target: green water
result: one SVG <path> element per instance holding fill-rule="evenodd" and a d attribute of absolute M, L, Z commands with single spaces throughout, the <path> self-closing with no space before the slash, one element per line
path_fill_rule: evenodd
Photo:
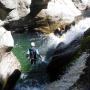
<path fill-rule="evenodd" d="M 13 35 L 14 40 L 15 44 L 14 49 L 13 47 L 13 51 L 16 56 L 21 64 L 21 68 L 23 72 L 26 72 L 31 70 L 31 66 L 30 63 L 26 57 L 26 53 L 28 48 L 30 48 L 30 42 L 27 36 L 28 35 L 23 34 L 19 35 L 20 34 L 16 35 Z"/>

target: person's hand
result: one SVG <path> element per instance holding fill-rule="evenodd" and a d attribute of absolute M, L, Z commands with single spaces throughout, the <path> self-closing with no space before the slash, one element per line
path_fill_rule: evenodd
<path fill-rule="evenodd" d="M 42 56 L 40 54 L 40 58 L 42 61 Z"/>

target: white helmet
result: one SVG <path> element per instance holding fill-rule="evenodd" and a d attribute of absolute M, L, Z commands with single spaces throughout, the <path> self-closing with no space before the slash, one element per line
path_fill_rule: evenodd
<path fill-rule="evenodd" d="M 31 46 L 35 46 L 35 43 L 33 42 L 31 42 Z"/>

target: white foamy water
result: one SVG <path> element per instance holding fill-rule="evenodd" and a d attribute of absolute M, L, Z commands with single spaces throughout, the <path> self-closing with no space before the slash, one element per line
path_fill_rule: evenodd
<path fill-rule="evenodd" d="M 48 40 L 49 43 L 47 43 L 51 46 L 52 45 L 58 46 L 57 45 L 62 42 L 66 44 L 67 45 L 70 43 L 78 37 L 81 37 L 79 36 L 83 35 L 84 32 L 89 28 L 90 28 L 90 18 L 87 18 L 82 20 L 74 26 L 72 26 L 70 30 L 63 34 L 60 38 L 54 35 L 55 34 L 50 34 L 49 37 L 51 38 L 49 42 Z"/>

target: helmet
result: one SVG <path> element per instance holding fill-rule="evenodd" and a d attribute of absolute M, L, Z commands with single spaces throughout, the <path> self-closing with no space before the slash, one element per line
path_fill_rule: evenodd
<path fill-rule="evenodd" d="M 58 30 L 60 31 L 61 30 L 58 26 Z"/>
<path fill-rule="evenodd" d="M 31 46 L 35 46 L 35 43 L 33 42 L 31 42 Z"/>

